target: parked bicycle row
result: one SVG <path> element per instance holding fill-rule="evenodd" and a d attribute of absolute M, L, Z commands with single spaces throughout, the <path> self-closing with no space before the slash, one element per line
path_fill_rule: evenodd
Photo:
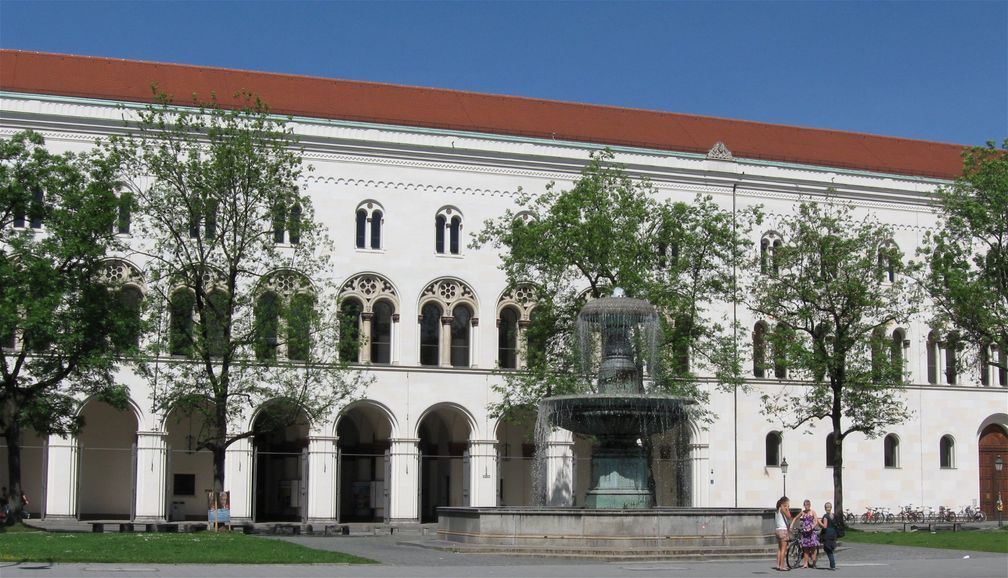
<path fill-rule="evenodd" d="M 978 508 L 971 505 L 964 506 L 957 511 L 953 508 L 944 506 L 932 507 L 916 507 L 912 504 L 908 504 L 896 512 L 892 512 L 889 508 L 868 506 L 864 513 L 858 515 L 849 510 L 845 510 L 844 519 L 847 524 L 859 523 L 864 524 L 895 523 L 931 523 L 982 522 L 986 520 L 986 514 Z"/>

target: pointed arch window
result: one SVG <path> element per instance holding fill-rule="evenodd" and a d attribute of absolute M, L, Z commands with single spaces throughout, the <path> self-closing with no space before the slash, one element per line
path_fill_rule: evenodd
<path fill-rule="evenodd" d="M 887 434 L 884 439 L 884 468 L 900 468 L 900 439 L 894 434 Z"/>
<path fill-rule="evenodd" d="M 440 306 L 435 303 L 427 303 L 421 308 L 420 331 L 420 365 L 435 366 L 439 365 L 440 347 L 440 337 L 442 310 Z"/>
<path fill-rule="evenodd" d="M 780 466 L 781 462 L 782 436 L 781 432 L 777 431 L 770 431 L 765 438 L 765 456 L 766 466 Z"/>
<path fill-rule="evenodd" d="M 764 378 L 766 373 L 766 348 L 767 325 L 764 321 L 760 321 L 755 324 L 753 332 L 753 375 L 758 378 Z"/>
<path fill-rule="evenodd" d="M 939 448 L 940 464 L 940 468 L 945 469 L 950 469 L 955 468 L 955 454 L 954 456 L 955 443 L 954 438 L 950 435 L 943 435 L 940 439 Z"/>
<path fill-rule="evenodd" d="M 500 313 L 498 323 L 498 366 L 504 369 L 513 369 L 517 368 L 518 347 L 518 332 L 519 312 L 513 307 L 505 307 Z"/>
<path fill-rule="evenodd" d="M 452 312 L 450 348 L 450 361 L 452 367 L 469 367 L 470 363 L 470 342 L 472 315 L 472 310 L 466 305 L 460 304 L 455 306 Z"/>

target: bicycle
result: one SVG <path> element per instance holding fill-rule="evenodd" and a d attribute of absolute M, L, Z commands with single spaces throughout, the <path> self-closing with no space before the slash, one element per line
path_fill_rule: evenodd
<path fill-rule="evenodd" d="M 899 521 L 903 523 L 917 523 L 923 521 L 923 512 L 913 509 L 913 504 L 908 504 L 901 509 L 899 513 Z"/>
<path fill-rule="evenodd" d="M 958 518 L 963 521 L 982 522 L 986 520 L 986 514 L 981 510 L 970 505 L 966 505 L 958 514 Z"/>
<path fill-rule="evenodd" d="M 844 510 L 843 518 L 847 525 L 854 524 L 857 520 L 856 515 L 849 509 Z"/>
<path fill-rule="evenodd" d="M 803 549 L 799 543 L 800 532 L 792 531 L 789 539 L 786 552 L 786 562 L 789 569 L 792 569 L 800 567 L 803 555 Z M 821 544 L 816 547 L 816 552 L 813 559 L 817 561 L 820 553 Z"/>

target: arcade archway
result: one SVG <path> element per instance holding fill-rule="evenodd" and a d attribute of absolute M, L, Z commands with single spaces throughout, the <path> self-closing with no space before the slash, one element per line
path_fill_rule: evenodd
<path fill-rule="evenodd" d="M 78 509 L 80 519 L 131 519 L 133 514 L 136 477 L 134 465 L 138 424 L 135 414 L 129 409 L 119 410 L 102 401 L 92 400 L 86 402 L 81 412 L 86 423 L 79 436 Z"/>
<path fill-rule="evenodd" d="M 347 410 L 341 415 L 337 428 L 340 461 L 338 487 L 339 510 L 338 517 L 341 522 L 374 522 L 384 520 L 388 514 L 384 497 L 386 488 L 386 453 L 390 447 L 392 424 L 386 412 L 374 404 L 363 402 Z"/>
<path fill-rule="evenodd" d="M 419 448 L 421 453 L 420 508 L 421 521 L 428 522 L 436 520 L 436 508 L 444 506 L 462 506 L 467 504 L 467 475 L 465 470 L 466 462 L 465 458 L 472 430 L 470 417 L 455 406 L 444 405 L 431 410 L 421 419 L 418 428 Z"/>
<path fill-rule="evenodd" d="M 309 431 L 309 420 L 303 410 L 286 400 L 274 400 L 264 405 L 258 413 L 253 423 L 254 466 L 253 493 L 255 497 L 254 517 L 257 522 L 268 521 L 301 521 L 307 509 L 307 450 Z"/>

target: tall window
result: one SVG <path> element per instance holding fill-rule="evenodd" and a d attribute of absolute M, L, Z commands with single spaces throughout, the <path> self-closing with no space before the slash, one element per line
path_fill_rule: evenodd
<path fill-rule="evenodd" d="M 940 468 L 947 469 L 955 468 L 954 449 L 955 444 L 953 436 L 945 435 L 941 437 L 939 446 L 940 462 Z"/>
<path fill-rule="evenodd" d="M 442 254 L 460 255 L 461 251 L 461 233 L 463 224 L 462 217 L 458 210 L 450 207 L 445 207 L 438 211 L 435 218 L 435 253 Z"/>
<path fill-rule="evenodd" d="M 355 214 L 355 246 L 359 249 L 368 249 L 377 250 L 382 249 L 383 207 L 372 199 L 359 204 Z"/>
<path fill-rule="evenodd" d="M 278 345 L 280 300 L 278 294 L 272 291 L 265 291 L 257 299 L 254 311 L 256 330 L 255 348 L 256 358 L 260 360 L 272 360 L 276 358 Z"/>
<path fill-rule="evenodd" d="M 935 385 L 938 381 L 938 334 L 936 330 L 933 330 L 928 333 L 926 344 L 927 370 L 927 382 Z"/>
<path fill-rule="evenodd" d="M 139 346 L 141 319 L 141 306 L 143 295 L 140 289 L 133 285 L 125 285 L 118 290 L 117 297 L 123 313 L 122 324 L 118 326 L 112 336 L 113 341 L 119 348 L 134 348 Z"/>
<path fill-rule="evenodd" d="M 441 320 L 442 310 L 440 306 L 434 303 L 427 303 L 421 308 L 420 329 L 420 365 L 434 366 L 439 365 Z"/>
<path fill-rule="evenodd" d="M 999 361 L 998 376 L 999 385 L 1004 386 L 1008 386 L 1008 342 L 1001 341 L 997 348 L 997 353 Z"/>
<path fill-rule="evenodd" d="M 205 315 L 207 320 L 206 339 L 207 351 L 211 357 L 223 357 L 226 348 L 225 335 L 225 327 L 228 303 L 228 296 L 226 292 L 220 289 L 213 289 L 208 296 Z"/>
<path fill-rule="evenodd" d="M 468 305 L 455 305 L 452 311 L 450 350 L 451 354 L 450 359 L 452 367 L 468 367 L 470 364 L 470 330 L 472 318 L 472 312 Z"/>
<path fill-rule="evenodd" d="M 779 272 L 779 265 L 778 252 L 782 246 L 782 241 L 776 233 L 768 233 L 761 238 L 760 245 L 760 268 L 762 274 L 776 276 Z"/>
<path fill-rule="evenodd" d="M 898 255 L 898 249 L 892 241 L 888 241 L 878 249 L 877 264 L 878 275 L 880 280 L 891 283 L 895 281 L 897 266 L 899 262 Z"/>
<path fill-rule="evenodd" d="M 898 377 L 900 381 L 904 380 L 905 357 L 904 350 L 907 339 L 905 330 L 901 328 L 896 328 L 892 334 L 892 340 L 890 346 L 890 361 L 894 371 L 898 372 Z"/>
<path fill-rule="evenodd" d="M 363 308 L 359 300 L 350 298 L 343 301 L 340 308 L 340 340 L 339 345 L 340 359 L 345 362 L 356 363 L 360 361 L 360 327 Z"/>
<path fill-rule="evenodd" d="M 289 207 L 283 204 L 278 204 L 274 206 L 272 221 L 273 236 L 275 244 L 281 244 L 288 243 L 292 245 L 299 244 L 302 227 L 302 207 L 297 202 Z"/>
<path fill-rule="evenodd" d="M 776 379 L 783 379 L 787 378 L 788 368 L 786 346 L 790 333 L 784 325 L 777 325 L 774 331 L 774 337 L 772 346 L 774 361 L 774 371 Z"/>
<path fill-rule="evenodd" d="M 392 328 L 393 306 L 387 301 L 379 301 L 373 305 L 373 315 L 371 319 L 371 333 L 370 337 L 371 343 L 371 362 L 378 364 L 389 364 L 391 360 Z"/>
<path fill-rule="evenodd" d="M 885 328 L 878 327 L 872 331 L 870 346 L 871 348 L 871 363 L 872 377 L 873 381 L 877 382 L 881 381 L 885 373 L 885 354 L 884 350 L 885 344 Z"/>
<path fill-rule="evenodd" d="M 781 461 L 782 433 L 773 430 L 772 432 L 768 433 L 765 440 L 765 457 L 767 466 L 780 466 Z"/>
<path fill-rule="evenodd" d="M 540 317 L 540 311 L 538 308 L 532 310 L 529 315 L 529 321 L 527 335 L 526 352 L 527 364 L 532 365 L 541 363 L 545 359 L 547 348 L 547 331 L 542 325 Z"/>
<path fill-rule="evenodd" d="M 199 198 L 191 200 L 189 208 L 189 237 L 195 239 L 202 237 L 208 240 L 213 240 L 216 234 L 217 214 L 217 202 L 211 199 L 201 200 Z"/>
<path fill-rule="evenodd" d="M 672 359 L 671 368 L 674 374 L 682 376 L 688 374 L 690 367 L 690 349 L 692 333 L 692 321 L 687 315 L 683 315 L 676 318 L 674 327 L 672 333 Z"/>
<path fill-rule="evenodd" d="M 899 468 L 900 457 L 899 452 L 899 438 L 894 434 L 887 434 L 884 439 L 884 468 Z"/>
<path fill-rule="evenodd" d="M 117 200 L 117 215 L 115 226 L 116 232 L 120 234 L 129 234 L 130 232 L 133 197 L 132 193 L 128 192 L 121 192 Z"/>
<path fill-rule="evenodd" d="M 518 326 L 519 314 L 515 308 L 511 307 L 506 307 L 500 312 L 500 316 L 498 322 L 498 363 L 501 368 L 509 369 L 513 369 L 517 367 Z"/>
<path fill-rule="evenodd" d="M 765 377 L 766 359 L 766 344 L 767 326 L 765 322 L 761 321 L 754 326 L 753 335 L 753 373 L 755 377 L 760 378 Z"/>
<path fill-rule="evenodd" d="M 308 361 L 312 344 L 311 331 L 315 308 L 315 300 L 312 295 L 305 293 L 296 293 L 291 296 L 288 308 L 287 325 L 287 355 L 288 359 L 300 361 Z"/>
<path fill-rule="evenodd" d="M 170 316 L 169 331 L 169 350 L 171 355 L 177 355 L 186 356 L 191 354 L 193 342 L 193 309 L 195 302 L 193 293 L 187 289 L 180 289 L 171 294 L 169 309 Z"/>
<path fill-rule="evenodd" d="M 835 434 L 831 432 L 827 435 L 825 447 L 826 451 L 825 458 L 826 467 L 836 467 L 835 454 Z"/>
<path fill-rule="evenodd" d="M 989 387 L 991 374 L 990 367 L 992 356 L 992 348 L 990 343 L 981 343 L 978 347 L 978 364 L 980 384 Z"/>

